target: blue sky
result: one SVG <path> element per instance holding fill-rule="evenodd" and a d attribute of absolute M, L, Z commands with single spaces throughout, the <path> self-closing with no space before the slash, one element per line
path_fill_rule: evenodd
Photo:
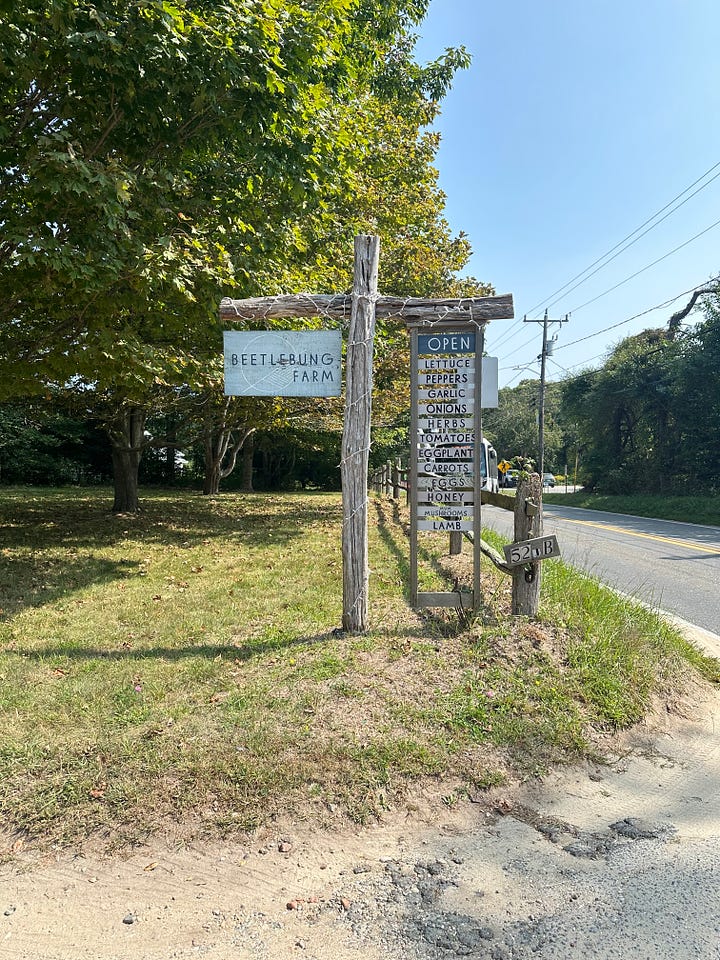
<path fill-rule="evenodd" d="M 474 58 L 470 70 L 459 72 L 436 125 L 443 137 L 437 160 L 451 228 L 467 232 L 474 251 L 467 272 L 514 296 L 516 320 L 491 323 L 487 337 L 488 352 L 499 358 L 501 387 L 538 375 L 542 325 L 521 322 L 523 314 L 541 318 L 547 304 L 551 319 L 571 313 L 569 323 L 550 329 L 559 335 L 554 355 L 548 364 L 548 380 L 601 363 L 605 353 L 621 339 L 649 326 L 661 326 L 689 297 L 623 325 L 626 319 L 720 274 L 720 223 L 670 257 L 664 256 L 720 219 L 720 174 L 720 3 L 716 0 L 523 0 L 490 3 L 483 0 L 432 0 L 428 17 L 421 27 L 415 55 L 421 63 L 438 57 L 446 47 L 464 45 Z M 576 289 L 543 301 L 627 236 L 718 163 L 696 187 L 708 186 Z M 592 303 L 586 303 L 662 256 L 666 259 Z M 615 330 L 592 336 L 616 323 Z"/>

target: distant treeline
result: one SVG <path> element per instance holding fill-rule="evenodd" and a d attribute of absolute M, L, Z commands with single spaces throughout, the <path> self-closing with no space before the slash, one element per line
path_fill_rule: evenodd
<path fill-rule="evenodd" d="M 111 448 L 106 432 L 94 425 L 59 412 L 46 402 L 31 401 L 0 406 L 0 483 L 8 485 L 24 484 L 58 486 L 111 484 L 113 480 Z M 223 489 L 276 490 L 311 489 L 335 490 L 340 488 L 340 435 L 335 431 L 314 431 L 288 428 L 254 433 L 246 443 L 252 464 L 251 473 L 243 460 L 222 482 Z M 140 464 L 139 477 L 141 486 L 184 486 L 202 489 L 205 473 L 203 445 L 198 442 L 175 448 L 149 445 L 145 450 Z M 159 427 L 168 428 L 165 417 Z M 150 431 L 154 425 L 152 419 L 147 423 Z"/>
<path fill-rule="evenodd" d="M 548 385 L 546 395 L 545 469 L 560 474 L 568 472 L 572 481 L 577 465 L 578 481 L 602 493 L 646 492 L 651 493 L 717 492 L 720 488 L 720 388 L 717 383 L 720 366 L 720 300 L 717 292 L 704 299 L 704 319 L 681 328 L 674 326 L 648 330 L 623 340 L 609 354 L 602 365 Z M 534 456 L 537 449 L 537 425 L 538 381 L 525 380 L 516 387 L 502 390 L 499 410 L 487 412 L 483 427 L 503 457 Z"/>

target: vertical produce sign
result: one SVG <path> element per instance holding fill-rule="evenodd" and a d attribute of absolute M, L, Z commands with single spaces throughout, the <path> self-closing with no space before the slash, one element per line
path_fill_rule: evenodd
<path fill-rule="evenodd" d="M 411 600 L 413 607 L 456 606 L 476 610 L 479 605 L 480 492 L 482 484 L 481 393 L 483 332 L 477 325 L 468 324 L 426 333 L 427 327 L 411 327 Z M 473 590 L 445 592 L 420 591 L 418 584 L 418 532 L 455 533 L 473 532 L 474 552 Z"/>

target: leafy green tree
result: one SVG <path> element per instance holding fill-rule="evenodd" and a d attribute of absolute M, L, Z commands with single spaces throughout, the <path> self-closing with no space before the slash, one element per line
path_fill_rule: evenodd
<path fill-rule="evenodd" d="M 563 386 L 563 407 L 566 416 L 577 424 L 578 440 L 584 446 L 583 475 L 587 486 L 612 493 L 635 491 L 652 493 L 667 492 L 675 485 L 678 454 L 676 416 L 673 394 L 676 390 L 676 364 L 682 349 L 679 341 L 669 338 L 664 330 L 648 330 L 625 339 L 612 351 L 602 368 L 584 373 L 567 381 Z"/>
<path fill-rule="evenodd" d="M 539 380 L 523 380 L 517 386 L 500 389 L 498 408 L 485 411 L 483 417 L 483 431 L 493 442 L 501 459 L 509 460 L 518 456 L 537 460 L 538 450 L 538 416 Z M 547 383 L 545 395 L 545 429 L 544 433 L 545 463 L 548 470 L 558 473 L 563 461 L 563 450 L 565 442 L 561 413 L 559 383 Z"/>
<path fill-rule="evenodd" d="M 705 319 L 680 337 L 681 355 L 674 365 L 669 400 L 672 406 L 676 430 L 676 446 L 673 462 L 676 480 L 685 490 L 691 487 L 716 494 L 720 487 L 720 393 L 717 386 L 717 371 L 720 367 L 720 299 L 717 294 L 705 299 Z"/>
<path fill-rule="evenodd" d="M 0 279 L 4 294 L 0 310 L 0 390 L 5 398 L 52 388 L 63 389 L 107 426 L 113 449 L 117 511 L 137 508 L 137 466 L 147 442 L 146 418 L 173 402 L 182 383 L 192 385 L 193 365 L 221 348 L 215 308 L 222 295 L 249 296 L 304 274 L 319 281 L 329 276 L 314 253 L 346 233 L 346 223 L 338 219 L 339 201 L 358 193 L 366 158 L 382 125 L 390 132 L 393 118 L 409 115 L 417 130 L 431 103 L 441 97 L 464 55 L 452 53 L 423 69 L 413 62 L 411 26 L 423 17 L 428 0 L 315 0 L 311 7 L 293 0 L 232 0 L 214 6 L 200 0 L 94 0 L 31 0 L 19 7 L 0 9 Z M 371 227 L 359 209 L 355 220 Z"/>
<path fill-rule="evenodd" d="M 44 398 L 7 403 L 0 407 L 0 479 L 6 483 L 41 484 L 88 483 L 105 482 L 111 477 L 111 465 L 107 441 L 102 432 L 85 421 L 72 418 Z"/>

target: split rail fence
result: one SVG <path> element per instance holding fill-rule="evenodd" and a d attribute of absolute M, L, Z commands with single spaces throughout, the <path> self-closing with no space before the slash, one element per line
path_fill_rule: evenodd
<path fill-rule="evenodd" d="M 406 505 L 410 501 L 409 469 L 402 466 L 401 460 L 388 460 L 369 475 L 369 487 L 376 493 L 399 501 L 404 491 Z"/>

